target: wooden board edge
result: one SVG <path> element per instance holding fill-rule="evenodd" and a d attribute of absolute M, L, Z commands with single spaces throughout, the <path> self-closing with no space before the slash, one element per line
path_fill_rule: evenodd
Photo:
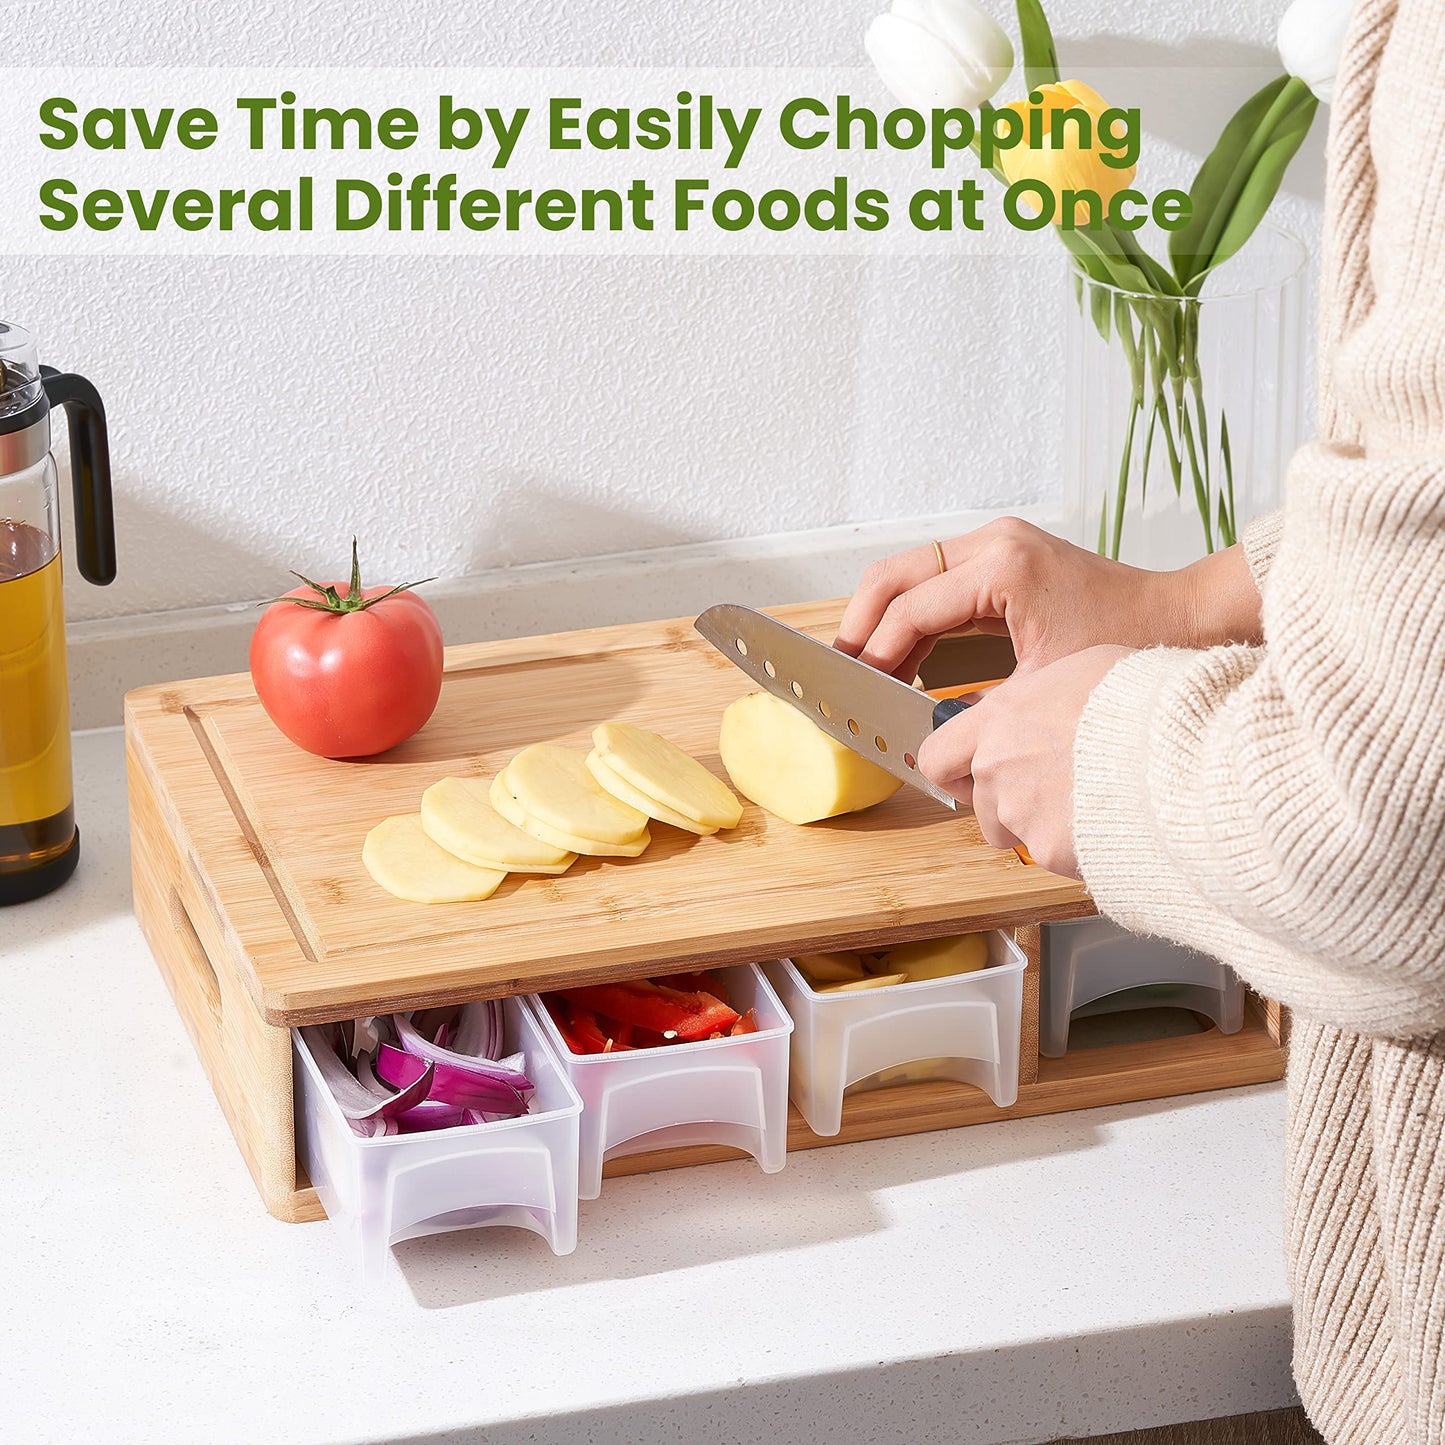
<path fill-rule="evenodd" d="M 654 645 L 659 633 L 665 636 L 681 633 L 685 640 L 705 649 L 709 645 L 694 631 L 692 615 L 467 643 L 452 643 L 445 648 L 444 667 L 447 672 L 467 671 L 482 666 L 510 666 Z M 127 724 L 149 717 L 174 713 L 186 706 L 202 707 L 252 698 L 255 694 L 250 673 L 245 671 L 140 685 L 124 694 Z M 846 605 L 846 599 L 824 599 L 766 609 L 798 629 L 834 626 Z"/>
<path fill-rule="evenodd" d="M 1023 914 L 1031 921 L 1053 922 L 1092 916 L 1096 910 L 1086 898 L 1043 905 L 1025 899 L 1018 907 L 1000 912 L 940 915 L 915 920 L 904 926 L 888 924 L 865 930 L 854 928 L 820 932 L 783 944 L 745 940 L 730 948 L 655 957 L 641 970 L 635 961 L 611 959 L 605 950 L 584 956 L 567 955 L 575 960 L 570 971 L 554 971 L 541 978 L 525 975 L 481 983 L 458 967 L 456 979 L 427 989 L 411 989 L 395 995 L 381 993 L 371 981 L 340 989 L 335 983 L 266 988 L 259 995 L 258 1006 L 269 1023 L 287 1026 L 332 1022 L 365 1014 L 447 1006 L 484 999 L 681 971 L 768 962 L 783 955 L 834 950 L 865 951 L 910 941 L 997 929 L 1013 932 Z"/>
<path fill-rule="evenodd" d="M 221 925 L 183 858 L 147 772 L 127 746 L 127 781 L 131 836 L 133 902 L 136 918 L 254 1183 L 270 1213 L 282 1221 L 298 1217 L 290 1034 L 266 1024 L 256 1012 Z"/>

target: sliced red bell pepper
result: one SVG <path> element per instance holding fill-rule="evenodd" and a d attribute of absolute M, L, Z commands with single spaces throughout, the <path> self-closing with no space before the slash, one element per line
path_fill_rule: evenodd
<path fill-rule="evenodd" d="M 582 1041 L 588 1052 L 600 1052 L 605 1048 L 607 1036 L 594 1012 L 584 1005 L 579 1005 L 569 1000 L 568 1007 L 569 1019 L 575 1034 Z"/>
<path fill-rule="evenodd" d="M 749 1009 L 732 1027 L 729 1033 L 733 1036 L 745 1035 L 758 1032 L 760 1027 L 754 1009 Z"/>
<path fill-rule="evenodd" d="M 544 1006 L 558 1030 L 574 1052 L 584 1052 L 580 1048 L 573 1045 L 567 1003 L 558 996 L 553 994 L 542 994 L 541 998 Z"/>
<path fill-rule="evenodd" d="M 698 972 L 681 972 L 655 978 L 652 982 L 684 992 L 708 993 L 725 1003 L 729 1002 L 725 987 L 720 979 L 713 974 Z"/>
<path fill-rule="evenodd" d="M 564 1002 L 561 995 L 543 995 L 543 1001 L 568 1047 L 575 1054 L 584 1055 L 602 1052 L 607 1044 L 607 1036 L 602 1030 L 593 1012 L 587 1008 L 568 1001 Z"/>
<path fill-rule="evenodd" d="M 710 993 L 681 991 L 642 980 L 621 982 L 560 991 L 570 1004 L 578 1004 L 615 1019 L 684 1041 L 706 1038 L 711 1031 L 729 1029 L 739 1018 L 737 1012 Z"/>

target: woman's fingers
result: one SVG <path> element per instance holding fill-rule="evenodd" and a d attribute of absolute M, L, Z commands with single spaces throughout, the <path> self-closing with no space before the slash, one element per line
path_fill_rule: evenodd
<path fill-rule="evenodd" d="M 966 805 L 971 805 L 974 791 L 972 773 L 973 759 L 978 737 L 978 724 L 975 709 L 969 709 L 950 719 L 928 736 L 919 747 L 917 762 L 919 770 L 928 780 Z"/>
<path fill-rule="evenodd" d="M 923 663 L 931 653 L 938 639 L 928 638 L 919 642 L 913 649 L 903 663 L 893 670 L 893 675 L 900 680 L 911 685 L 918 676 Z"/>
<path fill-rule="evenodd" d="M 985 710 L 989 694 L 983 694 L 979 703 L 950 720 L 928 737 L 919 749 L 918 766 L 925 777 L 957 799 L 961 806 L 972 808 L 984 838 L 990 845 L 1000 848 L 1017 848 L 1024 841 L 1002 822 L 998 814 L 999 791 L 988 779 L 982 782 L 973 774 L 981 728 L 986 725 L 989 715 Z"/>
<path fill-rule="evenodd" d="M 858 657 L 871 637 L 893 599 L 938 573 L 937 559 L 931 545 L 891 556 L 869 566 L 843 615 L 834 646 L 851 656 Z"/>
<path fill-rule="evenodd" d="M 880 670 L 901 675 L 904 665 L 923 644 L 930 644 L 940 636 L 973 620 L 982 608 L 981 599 L 970 568 L 965 565 L 957 570 L 933 575 L 890 601 L 857 656 L 862 661 Z"/>

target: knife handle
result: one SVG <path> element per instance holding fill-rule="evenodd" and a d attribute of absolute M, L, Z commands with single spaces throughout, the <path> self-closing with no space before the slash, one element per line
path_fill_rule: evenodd
<path fill-rule="evenodd" d="M 937 702 L 932 713 L 932 723 L 935 731 L 948 721 L 957 716 L 972 706 L 972 702 L 963 697 L 944 698 Z"/>

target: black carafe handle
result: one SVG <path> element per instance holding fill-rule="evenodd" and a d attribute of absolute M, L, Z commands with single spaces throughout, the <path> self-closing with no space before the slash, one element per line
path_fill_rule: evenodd
<path fill-rule="evenodd" d="M 96 389 L 85 378 L 42 365 L 40 370 L 50 407 L 65 407 L 70 443 L 77 569 L 88 582 L 106 586 L 116 577 L 116 551 L 108 435 L 104 406 Z"/>

